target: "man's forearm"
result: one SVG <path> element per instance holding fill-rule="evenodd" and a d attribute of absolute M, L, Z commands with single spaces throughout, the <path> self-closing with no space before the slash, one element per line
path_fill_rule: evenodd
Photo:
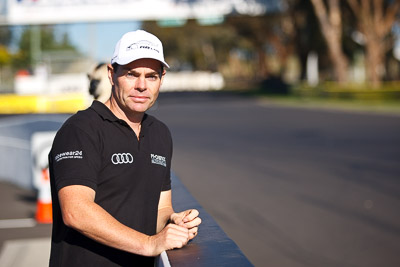
<path fill-rule="evenodd" d="M 188 243 L 189 237 L 189 231 L 185 228 L 174 224 L 170 224 L 162 228 L 162 230 L 156 235 L 150 236 L 143 234 L 120 223 L 102 208 L 95 203 L 95 208 L 92 207 L 82 215 L 83 218 L 79 220 L 74 228 L 90 238 L 105 245 L 109 246 L 132 253 L 145 256 L 157 256 L 163 251 L 181 247 Z M 167 210 L 163 210 L 162 215 L 163 218 L 167 218 L 169 211 Z"/>
<path fill-rule="evenodd" d="M 94 197 L 94 191 L 84 186 L 71 186 L 63 188 L 59 192 L 60 205 L 62 212 L 63 220 L 66 225 L 76 230 L 86 236 L 102 244 L 132 253 L 147 256 L 152 256 L 152 245 L 148 236 L 137 231 L 122 224 L 118 221 L 105 210 L 93 201 Z"/>
<path fill-rule="evenodd" d="M 95 203 L 92 203 L 90 208 L 86 210 L 84 214 L 79 215 L 79 219 L 76 213 L 74 222 L 68 222 L 69 226 L 80 232 L 84 235 L 96 241 L 105 245 L 136 254 L 147 256 L 156 256 L 152 254 L 152 250 L 149 243 L 149 236 L 139 232 L 122 224 L 113 217 L 106 211 Z"/>
<path fill-rule="evenodd" d="M 172 207 L 165 207 L 158 210 L 157 225 L 157 233 L 159 233 L 169 222 L 171 214 L 175 213 Z"/>

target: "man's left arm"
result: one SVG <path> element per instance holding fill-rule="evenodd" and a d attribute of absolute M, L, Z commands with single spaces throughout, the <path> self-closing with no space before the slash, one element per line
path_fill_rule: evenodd
<path fill-rule="evenodd" d="M 201 223 L 201 220 L 199 216 L 199 212 L 195 209 L 191 209 L 187 210 L 177 213 L 174 212 L 172 204 L 171 190 L 166 191 L 161 191 L 158 209 L 157 232 L 160 232 L 168 223 L 172 223 L 181 226 L 186 227 L 189 231 L 189 236 L 191 240 L 196 236 L 198 232 L 198 228 Z"/>

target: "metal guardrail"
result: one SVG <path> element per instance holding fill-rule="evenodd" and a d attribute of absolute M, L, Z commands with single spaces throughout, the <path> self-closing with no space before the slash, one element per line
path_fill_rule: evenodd
<path fill-rule="evenodd" d="M 202 223 L 199 228 L 198 236 L 191 241 L 184 248 L 168 251 L 167 253 L 170 264 L 174 267 L 189 266 L 193 267 L 200 266 L 202 267 L 207 266 L 239 266 L 244 267 L 249 266 L 253 266 L 240 249 L 226 234 L 217 223 L 200 205 L 193 197 L 186 188 L 174 174 L 172 174 L 172 197 L 174 209 L 178 211 L 194 208 L 199 210 Z"/>

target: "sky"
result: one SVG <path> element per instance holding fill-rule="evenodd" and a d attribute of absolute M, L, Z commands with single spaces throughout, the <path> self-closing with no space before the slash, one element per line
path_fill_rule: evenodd
<path fill-rule="evenodd" d="M 135 30 L 140 28 L 140 22 L 107 22 L 103 23 L 84 23 L 59 25 L 57 29 L 60 33 L 67 32 L 71 42 L 77 47 L 79 51 L 98 61 L 104 61 L 109 62 L 113 53 L 115 45 L 124 33 Z"/>

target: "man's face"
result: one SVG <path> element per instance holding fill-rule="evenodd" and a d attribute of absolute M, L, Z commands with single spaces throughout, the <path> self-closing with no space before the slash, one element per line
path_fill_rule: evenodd
<path fill-rule="evenodd" d="M 160 87 L 162 83 L 165 71 L 160 78 L 161 68 L 161 64 L 159 61 L 152 59 L 140 59 L 125 65 L 119 66 L 116 71 L 109 68 L 109 73 L 110 79 L 114 88 L 114 96 L 117 103 L 122 110 L 126 113 L 142 113 L 148 110 L 155 102 L 158 96 Z"/>

